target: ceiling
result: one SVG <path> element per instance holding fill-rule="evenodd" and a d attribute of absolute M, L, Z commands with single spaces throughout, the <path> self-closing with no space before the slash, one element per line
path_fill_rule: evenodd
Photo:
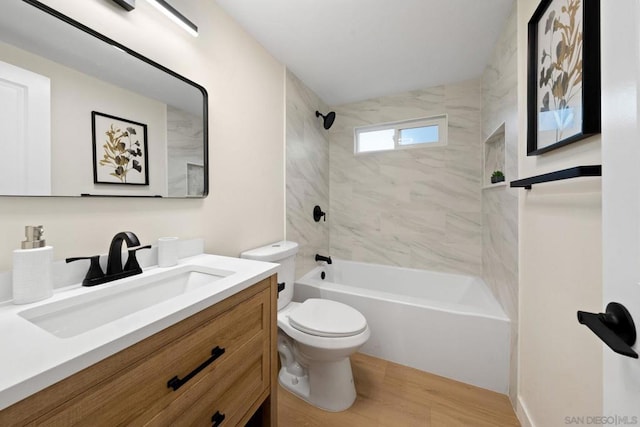
<path fill-rule="evenodd" d="M 217 3 L 276 58 L 283 63 L 328 105 L 336 105 L 478 77 L 486 66 L 513 4 L 514 0 L 217 0 Z"/>

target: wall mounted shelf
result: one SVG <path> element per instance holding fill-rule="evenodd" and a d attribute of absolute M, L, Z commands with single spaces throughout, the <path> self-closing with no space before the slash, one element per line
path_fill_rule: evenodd
<path fill-rule="evenodd" d="M 532 185 L 542 183 L 554 181 L 563 180 L 581 177 L 585 177 L 602 176 L 602 169 L 601 165 L 588 165 L 586 166 L 578 166 L 545 174 L 535 176 L 523 179 L 511 181 L 510 187 L 522 187 L 528 190 L 532 189 Z"/>
<path fill-rule="evenodd" d="M 490 183 L 493 172 L 498 171 L 505 172 L 505 123 L 503 122 L 487 138 L 484 142 L 483 147 L 483 188 L 490 188 L 494 186 Z"/>
<path fill-rule="evenodd" d="M 493 184 L 489 184 L 482 187 L 482 190 L 493 188 L 501 187 L 505 187 L 507 184 L 504 180 L 503 182 L 501 182 Z"/>

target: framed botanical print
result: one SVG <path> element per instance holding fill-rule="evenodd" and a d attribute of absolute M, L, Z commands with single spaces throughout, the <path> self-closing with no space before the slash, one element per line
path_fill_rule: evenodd
<path fill-rule="evenodd" d="M 556 149 L 600 132 L 600 13 L 599 0 L 542 0 L 528 24 L 528 81 L 527 112 L 528 118 L 527 155 L 537 155 Z"/>
<path fill-rule="evenodd" d="M 93 111 L 92 116 L 93 152 L 93 161 L 94 183 L 102 184 L 149 185 L 147 134 L 147 125 L 119 117 Z"/>

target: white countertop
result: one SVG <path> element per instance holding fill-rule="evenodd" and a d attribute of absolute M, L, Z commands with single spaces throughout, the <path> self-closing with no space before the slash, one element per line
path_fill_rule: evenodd
<path fill-rule="evenodd" d="M 0 303 L 0 410 L 5 408 L 148 337 L 190 316 L 245 289 L 276 272 L 278 264 L 228 257 L 204 254 L 182 259 L 176 267 L 166 268 L 146 267 L 143 274 L 92 287 L 83 287 L 79 284 L 58 289 L 51 298 L 31 304 L 17 305 L 8 302 Z M 44 330 L 22 317 L 19 313 L 25 310 L 111 286 L 115 286 L 144 276 L 149 277 L 186 265 L 192 265 L 234 271 L 234 273 L 203 287 L 198 288 L 69 338 L 60 338 Z"/>

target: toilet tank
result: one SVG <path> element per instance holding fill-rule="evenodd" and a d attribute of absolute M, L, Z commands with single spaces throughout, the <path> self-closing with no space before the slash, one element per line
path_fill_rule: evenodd
<path fill-rule="evenodd" d="M 284 307 L 292 300 L 294 287 L 295 275 L 295 258 L 298 251 L 298 244 L 290 241 L 281 241 L 261 247 L 242 252 L 239 256 L 242 258 L 268 262 L 278 263 L 280 266 L 277 271 L 277 280 L 278 284 L 284 283 L 286 287 L 279 293 L 278 300 L 278 310 Z"/>

